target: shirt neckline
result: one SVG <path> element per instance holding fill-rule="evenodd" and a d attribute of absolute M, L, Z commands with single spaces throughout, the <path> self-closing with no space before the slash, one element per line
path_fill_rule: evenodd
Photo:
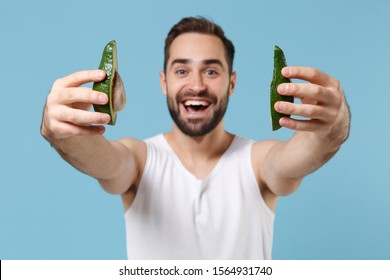
<path fill-rule="evenodd" d="M 220 169 L 223 164 L 223 163 L 228 156 L 238 140 L 238 138 L 235 134 L 232 141 L 229 146 L 226 150 L 221 156 L 213 168 L 210 172 L 204 179 L 200 179 L 198 178 L 191 172 L 186 168 L 176 153 L 172 148 L 168 142 L 162 132 L 159 136 L 160 139 L 161 137 L 161 141 L 169 153 L 173 156 L 174 160 L 179 167 L 181 169 L 189 176 L 193 178 L 195 180 L 203 184 L 211 180 L 217 173 Z"/>

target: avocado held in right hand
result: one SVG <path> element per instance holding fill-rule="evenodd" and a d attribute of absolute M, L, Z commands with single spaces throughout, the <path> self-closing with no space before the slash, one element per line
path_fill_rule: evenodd
<path fill-rule="evenodd" d="M 126 96 L 124 86 L 121 78 L 118 72 L 117 52 L 115 39 L 106 45 L 103 52 L 102 57 L 100 64 L 99 69 L 106 71 L 106 78 L 101 82 L 95 82 L 93 85 L 93 90 L 102 92 L 107 94 L 109 100 L 107 104 L 101 105 L 94 105 L 94 110 L 97 112 L 105 113 L 110 115 L 111 119 L 108 124 L 115 125 L 118 112 L 124 108 L 126 101 Z"/>

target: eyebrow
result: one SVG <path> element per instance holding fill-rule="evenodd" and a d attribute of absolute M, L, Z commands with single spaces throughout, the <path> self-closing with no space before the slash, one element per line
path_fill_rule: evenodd
<path fill-rule="evenodd" d="M 201 63 L 204 65 L 209 65 L 216 64 L 220 66 L 222 68 L 224 68 L 222 63 L 221 60 L 217 59 L 205 59 L 204 61 L 203 59 Z M 190 59 L 182 58 L 178 58 L 173 60 L 170 65 L 171 67 L 176 64 L 188 64 L 192 62 L 192 60 Z"/>

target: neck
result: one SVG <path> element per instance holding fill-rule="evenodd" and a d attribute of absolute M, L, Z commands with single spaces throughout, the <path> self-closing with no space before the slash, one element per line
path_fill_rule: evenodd
<path fill-rule="evenodd" d="M 202 136 L 194 137 L 189 136 L 183 133 L 175 124 L 172 130 L 164 135 L 167 141 L 171 147 L 178 155 L 191 159 L 197 159 L 201 158 L 205 160 L 211 159 L 216 157 L 220 157 L 227 149 L 230 145 L 234 138 L 234 135 L 231 134 L 224 130 L 223 119 L 215 129 L 206 135 Z"/>

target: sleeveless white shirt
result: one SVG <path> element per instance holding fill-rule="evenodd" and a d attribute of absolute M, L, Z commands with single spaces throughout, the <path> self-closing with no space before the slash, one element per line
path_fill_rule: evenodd
<path fill-rule="evenodd" d="M 141 181 L 135 198 L 131 206 L 125 213 L 127 255 L 129 259 L 271 259 L 274 219 L 274 214 L 267 206 L 262 198 L 252 166 L 251 155 L 251 148 L 254 141 L 242 137 L 236 136 L 230 146 L 217 163 L 206 179 L 199 180 L 185 168 L 162 134 L 160 134 L 145 141 L 147 145 L 147 158 Z"/>

